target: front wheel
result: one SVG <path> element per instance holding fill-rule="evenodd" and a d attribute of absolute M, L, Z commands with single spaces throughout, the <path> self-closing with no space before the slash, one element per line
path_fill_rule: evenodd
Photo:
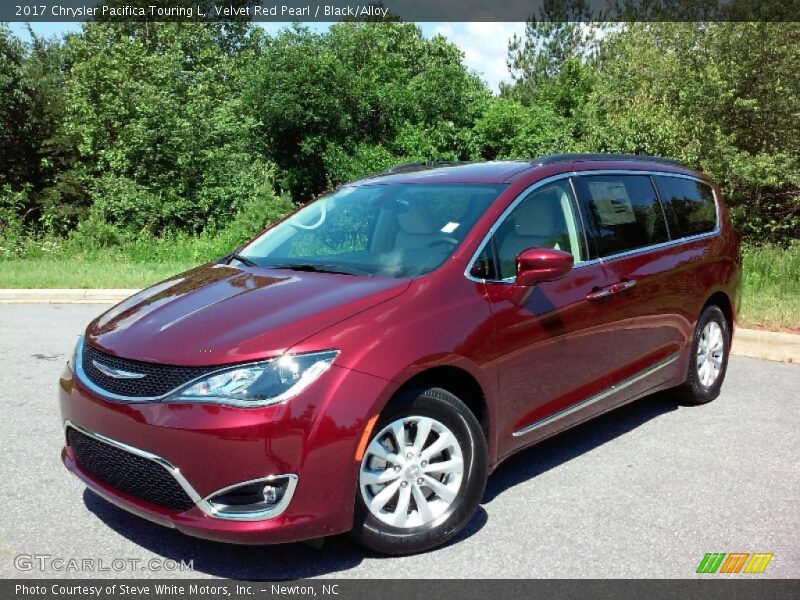
<path fill-rule="evenodd" d="M 381 553 L 397 555 L 421 552 L 443 544 L 457 534 L 469 521 L 476 511 L 486 485 L 488 457 L 485 438 L 475 416 L 457 397 L 440 388 L 430 388 L 404 394 L 392 401 L 382 414 L 360 464 L 353 534 L 362 545 Z"/>
<path fill-rule="evenodd" d="M 692 352 L 686 382 L 678 388 L 681 399 L 685 404 L 704 404 L 718 397 L 726 372 L 731 340 L 729 324 L 722 310 L 714 304 L 705 308 L 698 321 L 693 341 Z"/>

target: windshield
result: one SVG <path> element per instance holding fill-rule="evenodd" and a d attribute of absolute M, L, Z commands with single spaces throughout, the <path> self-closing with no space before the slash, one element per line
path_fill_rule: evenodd
<path fill-rule="evenodd" d="M 328 271 L 359 275 L 374 275 L 390 277 L 411 277 L 428 273 L 443 263 L 453 252 L 474 224 L 503 189 L 504 185 L 464 184 L 376 184 L 345 187 L 308 205 L 246 246 L 238 255 L 258 266 L 313 271 Z"/>

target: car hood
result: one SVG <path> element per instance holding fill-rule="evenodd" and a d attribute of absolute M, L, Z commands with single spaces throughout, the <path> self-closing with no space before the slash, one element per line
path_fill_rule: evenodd
<path fill-rule="evenodd" d="M 282 353 L 306 338 L 334 324 L 402 293 L 411 284 L 409 279 L 380 278 L 256 268 L 243 269 L 219 264 L 207 264 L 192 270 L 137 293 L 100 316 L 87 327 L 86 338 L 90 344 L 107 353 L 131 359 L 177 365 L 214 365 L 253 360 Z"/>

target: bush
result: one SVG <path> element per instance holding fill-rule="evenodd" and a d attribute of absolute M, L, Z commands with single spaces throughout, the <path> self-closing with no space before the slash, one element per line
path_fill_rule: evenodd
<path fill-rule="evenodd" d="M 11 258 L 20 256 L 24 253 L 28 236 L 23 223 L 23 210 L 27 203 L 31 189 L 31 185 L 24 185 L 21 190 L 13 191 L 11 185 L 5 183 L 0 190 L 0 258 Z"/>
<path fill-rule="evenodd" d="M 270 37 L 253 23 L 94 22 L 62 39 L 21 41 L 0 24 L 0 235 L 3 256 L 31 253 L 30 240 L 65 238 L 83 248 L 112 248 L 143 240 L 178 239 L 181 234 L 242 237 L 228 231 L 258 198 L 271 208 L 275 186 L 304 201 L 332 185 L 408 161 L 526 158 L 564 151 L 645 153 L 673 157 L 707 172 L 720 184 L 738 229 L 750 243 L 787 245 L 800 234 L 800 121 L 797 117 L 800 92 L 800 24 L 785 22 L 642 22 L 598 27 L 555 19 L 529 23 L 524 37 L 511 41 L 508 64 L 515 79 L 497 99 L 465 65 L 461 50 L 441 36 L 426 37 L 414 23 L 341 22 L 320 33 L 297 24 Z"/>
<path fill-rule="evenodd" d="M 382 145 L 358 144 L 354 150 L 348 150 L 333 143 L 322 156 L 329 179 L 329 185 L 333 186 L 343 182 L 379 172 L 403 161 Z"/>
<path fill-rule="evenodd" d="M 63 248 L 65 255 L 75 256 L 111 258 L 115 256 L 124 261 L 136 263 L 183 262 L 203 263 L 228 253 L 257 234 L 268 225 L 277 221 L 295 207 L 287 196 L 277 196 L 270 193 L 250 198 L 241 203 L 239 212 L 217 228 L 209 228 L 199 234 L 192 234 L 177 230 L 169 231 L 161 235 L 155 235 L 146 229 L 140 231 L 136 234 L 122 230 L 113 224 L 104 221 L 100 213 L 95 212 L 72 232 Z"/>
<path fill-rule="evenodd" d="M 76 253 L 119 246 L 126 240 L 125 234 L 112 224 L 104 220 L 98 210 L 91 214 L 89 218 L 81 222 L 78 226 L 69 236 L 67 242 L 67 248 Z"/>
<path fill-rule="evenodd" d="M 552 107 L 546 104 L 527 107 L 516 101 L 501 98 L 493 102 L 475 124 L 476 137 L 483 156 L 490 159 L 515 158 L 533 158 L 543 154 L 563 152 L 569 144 L 569 132 L 568 121 L 558 115 Z"/>
<path fill-rule="evenodd" d="M 255 197 L 247 200 L 233 219 L 215 236 L 205 236 L 214 239 L 214 251 L 216 256 L 226 253 L 247 241 L 259 233 L 266 227 L 280 220 L 296 207 L 287 195 L 277 196 L 270 194 L 269 196 Z"/>
<path fill-rule="evenodd" d="M 196 195 L 195 214 L 198 219 L 196 226 L 191 228 L 181 227 L 185 231 L 200 230 L 213 232 L 227 228 L 231 222 L 254 210 L 271 215 L 276 214 L 272 207 L 284 201 L 274 195 L 273 186 L 275 171 L 274 165 L 264 160 L 254 159 L 246 154 L 214 149 L 210 149 L 209 167 L 203 172 L 202 180 Z"/>
<path fill-rule="evenodd" d="M 171 216 L 180 209 L 176 202 L 164 201 L 162 197 L 130 179 L 111 174 L 105 175 L 94 181 L 90 188 L 93 205 L 92 212 L 92 223 L 102 223 L 112 225 L 135 234 L 159 232 L 164 222 L 169 221 Z"/>

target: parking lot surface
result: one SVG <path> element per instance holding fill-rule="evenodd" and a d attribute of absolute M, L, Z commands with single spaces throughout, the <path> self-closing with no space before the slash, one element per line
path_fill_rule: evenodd
<path fill-rule="evenodd" d="M 506 578 L 580 577 L 691 578 L 706 552 L 767 552 L 775 555 L 762 577 L 800 577 L 800 366 L 732 357 L 721 397 L 705 407 L 680 407 L 667 392 L 646 398 L 518 454 L 500 466 L 491 477 L 478 514 L 454 543 L 424 555 L 388 559 L 366 553 L 343 536 L 327 539 L 321 550 L 302 544 L 255 547 L 232 546 L 195 539 L 132 516 L 91 493 L 63 468 L 59 458 L 63 437 L 56 399 L 57 379 L 79 333 L 104 305 L 0 305 L 0 431 L 4 445 L 0 473 L 4 509 L 0 521 L 0 577 L 225 577 L 243 579 L 318 577 L 374 578 L 467 577 Z M 48 555 L 53 559 L 89 559 L 108 568 L 116 558 L 140 564 L 136 570 L 90 572 L 49 569 L 20 571 L 14 565 L 18 555 Z M 152 558 L 191 562 L 193 571 L 150 571 L 146 565 Z"/>

